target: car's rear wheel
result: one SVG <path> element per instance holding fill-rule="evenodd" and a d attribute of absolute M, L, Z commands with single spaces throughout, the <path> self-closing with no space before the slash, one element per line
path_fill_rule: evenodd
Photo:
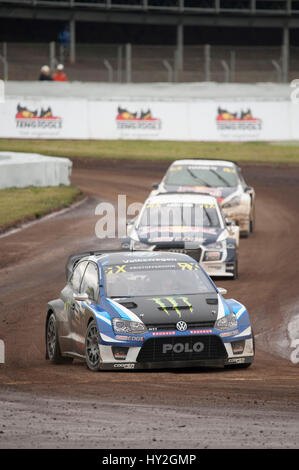
<path fill-rule="evenodd" d="M 233 279 L 234 280 L 238 279 L 238 259 L 236 259 L 234 263 Z"/>
<path fill-rule="evenodd" d="M 250 218 L 248 221 L 248 225 L 246 230 L 244 230 L 240 231 L 240 236 L 243 238 L 248 238 L 250 233 L 251 224 L 250 222 Z"/>
<path fill-rule="evenodd" d="M 250 233 L 253 233 L 255 229 L 255 211 L 253 211 L 252 217 L 250 221 Z"/>
<path fill-rule="evenodd" d="M 97 326 L 94 320 L 89 323 L 86 333 L 85 345 L 85 349 L 86 363 L 89 369 L 93 371 L 97 371 L 100 369 L 101 357 L 100 359 L 99 340 L 99 334 Z"/>
<path fill-rule="evenodd" d="M 58 330 L 56 318 L 54 313 L 51 313 L 48 319 L 46 330 L 46 340 L 47 358 L 53 363 L 72 362 L 74 358 L 67 357 L 63 357 L 60 350 L 58 334 Z"/>

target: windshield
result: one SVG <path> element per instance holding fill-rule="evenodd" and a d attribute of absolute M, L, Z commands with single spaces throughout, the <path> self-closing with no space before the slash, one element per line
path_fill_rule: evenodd
<path fill-rule="evenodd" d="M 126 297 L 151 296 L 184 295 L 210 293 L 215 292 L 213 285 L 201 270 L 199 266 L 196 262 L 180 262 L 160 263 L 156 261 L 153 263 L 138 263 L 134 265 L 112 265 L 104 267 L 104 271 L 106 296 L 111 298 Z"/>
<path fill-rule="evenodd" d="M 238 185 L 237 173 L 234 167 L 214 166 L 182 165 L 173 165 L 168 171 L 166 175 L 165 182 L 167 185 L 182 186 L 198 186 L 215 188 L 216 187 L 234 187 Z"/>
<path fill-rule="evenodd" d="M 204 204 L 180 203 L 148 203 L 145 208 L 138 225 L 138 229 L 146 227 L 154 228 L 167 227 L 179 227 L 183 228 L 190 227 L 221 227 L 219 216 L 216 205 L 212 203 Z"/>

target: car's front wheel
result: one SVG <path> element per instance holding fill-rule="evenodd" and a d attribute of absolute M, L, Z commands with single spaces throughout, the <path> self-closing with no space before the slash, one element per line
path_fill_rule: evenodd
<path fill-rule="evenodd" d="M 86 363 L 89 369 L 93 371 L 97 371 L 100 369 L 101 357 L 100 359 L 99 340 L 99 334 L 97 326 L 94 320 L 89 323 L 86 333 L 85 346 L 85 351 Z"/>
<path fill-rule="evenodd" d="M 46 349 L 47 357 L 52 363 L 73 362 L 73 358 L 67 357 L 62 357 L 59 344 L 58 334 L 58 330 L 56 318 L 54 313 L 51 313 L 48 319 L 46 329 Z"/>

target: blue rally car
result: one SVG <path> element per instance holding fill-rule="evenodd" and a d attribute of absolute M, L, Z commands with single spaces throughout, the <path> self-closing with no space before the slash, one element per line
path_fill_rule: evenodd
<path fill-rule="evenodd" d="M 224 299 L 225 289 L 218 289 L 200 265 L 192 258 L 184 254 L 168 252 L 119 252 L 91 252 L 72 255 L 66 265 L 67 284 L 62 291 L 59 298 L 48 303 L 46 318 L 46 357 L 53 362 L 71 362 L 75 357 L 84 360 L 92 371 L 103 369 L 153 369 L 173 367 L 221 366 L 248 367 L 254 360 L 254 337 L 246 307 L 232 299 Z"/>

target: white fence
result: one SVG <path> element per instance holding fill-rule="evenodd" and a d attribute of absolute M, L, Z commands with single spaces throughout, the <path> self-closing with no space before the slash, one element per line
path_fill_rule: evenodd
<path fill-rule="evenodd" d="M 141 90 L 127 95 L 123 87 L 119 93 L 92 98 L 91 93 L 86 92 L 86 98 L 76 92 L 73 97 L 54 96 L 54 91 L 52 86 L 47 97 L 33 96 L 7 96 L 5 103 L 0 105 L 0 138 L 77 139 L 139 139 L 162 140 L 219 141 L 227 140 L 232 141 L 299 140 L 299 104 L 292 103 L 285 91 L 277 97 L 269 95 L 264 99 L 253 93 L 244 96 L 236 89 L 236 93 L 222 93 L 217 89 L 213 98 L 210 92 L 205 100 L 203 92 L 193 98 L 188 92 L 180 95 L 156 93 L 144 94 L 145 98 L 142 98 Z"/>

